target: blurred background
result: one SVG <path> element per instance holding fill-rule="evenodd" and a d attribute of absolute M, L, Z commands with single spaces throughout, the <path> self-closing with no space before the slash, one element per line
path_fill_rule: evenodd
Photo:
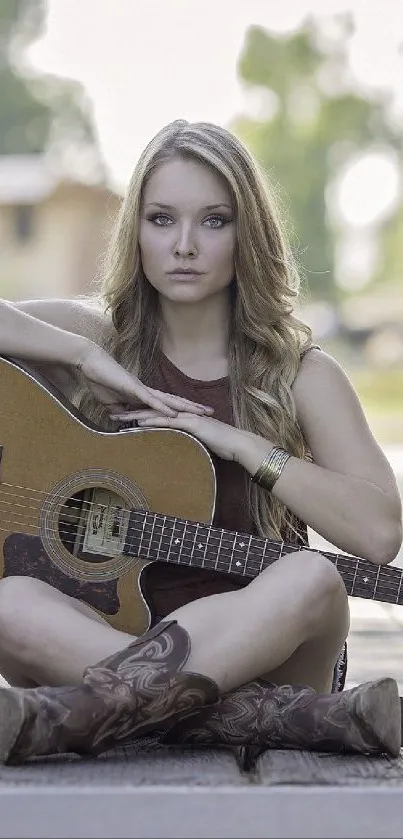
<path fill-rule="evenodd" d="M 290 224 L 290 233 L 304 279 L 299 314 L 312 325 L 316 340 L 343 364 L 360 397 L 371 428 L 393 466 L 403 493 L 403 3 L 399 0 L 337 0 L 249 0 L 235 5 L 231 0 L 136 0 L 0 0 L 0 296 L 10 300 L 30 297 L 67 296 L 89 292 L 119 203 L 140 151 L 161 126 L 176 118 L 209 120 L 227 126 L 244 141 L 266 169 Z M 397 670 L 403 691 L 403 665 L 397 652 L 403 626 L 403 608 L 353 601 L 353 680 L 365 672 L 359 669 L 363 659 L 373 660 L 376 631 L 385 633 L 377 661 Z M 314 546 L 326 545 L 315 533 L 311 535 Z M 395 642 L 396 655 L 392 662 L 387 656 Z M 395 563 L 403 567 L 403 549 Z"/>

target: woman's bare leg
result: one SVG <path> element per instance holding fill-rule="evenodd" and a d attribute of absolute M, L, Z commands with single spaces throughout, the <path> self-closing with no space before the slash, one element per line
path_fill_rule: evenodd
<path fill-rule="evenodd" d="M 134 636 L 115 630 L 94 610 L 85 604 L 64 594 L 40 580 L 24 577 L 7 577 L 0 582 L 0 673 L 11 685 L 25 687 L 41 684 L 52 686 L 81 684 L 84 669 L 123 648 L 135 640 Z"/>
<path fill-rule="evenodd" d="M 305 551 L 285 557 L 268 568 L 244 589 L 202 598 L 187 604 L 168 616 L 177 620 L 190 634 L 191 652 L 185 670 L 201 673 L 215 680 L 222 693 L 262 675 L 278 683 L 308 684 L 320 691 L 330 690 L 334 665 L 348 631 L 349 622 L 347 594 L 341 578 L 331 562 L 318 554 Z M 131 635 L 115 630 L 92 609 L 38 581 L 25 578 L 7 578 L 0 583 L 0 670 L 2 673 L 2 659 L 12 661 L 22 678 L 49 685 L 80 684 L 84 668 L 129 645 L 135 639 Z"/>
<path fill-rule="evenodd" d="M 191 652 L 185 669 L 203 673 L 216 681 L 221 692 L 226 692 L 258 677 L 263 677 L 277 684 L 306 684 L 321 692 L 331 691 L 334 667 L 349 630 L 349 611 L 347 594 L 343 581 L 332 563 L 320 555 L 307 551 L 287 556 L 272 565 L 244 589 L 202 598 L 186 605 L 170 615 L 186 628 L 192 640 Z"/>

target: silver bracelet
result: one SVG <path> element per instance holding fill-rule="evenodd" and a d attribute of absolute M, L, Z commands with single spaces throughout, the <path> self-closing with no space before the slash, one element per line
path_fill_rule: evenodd
<path fill-rule="evenodd" d="M 287 462 L 291 456 L 287 451 L 280 447 L 276 446 L 272 448 L 272 449 L 264 459 L 254 475 L 253 475 L 251 480 L 268 491 L 272 490 L 276 482 L 280 476 Z"/>

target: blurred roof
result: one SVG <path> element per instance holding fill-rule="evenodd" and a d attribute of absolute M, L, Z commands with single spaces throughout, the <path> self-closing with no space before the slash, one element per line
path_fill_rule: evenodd
<path fill-rule="evenodd" d="M 7 205 L 35 204 L 39 203 L 55 192 L 58 186 L 63 183 L 78 184 L 94 190 L 104 190 L 110 193 L 114 192 L 113 188 L 109 187 L 103 182 L 96 182 L 78 177 L 73 177 L 64 171 L 48 157 L 42 154 L 0 155 L 0 204 Z"/>

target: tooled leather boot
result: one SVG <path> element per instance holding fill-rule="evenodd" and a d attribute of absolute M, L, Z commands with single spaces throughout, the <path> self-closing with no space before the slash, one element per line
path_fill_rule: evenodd
<path fill-rule="evenodd" d="M 150 730 L 159 730 L 204 704 L 216 702 L 219 694 L 216 684 L 205 676 L 182 671 L 190 652 L 190 640 L 186 631 L 174 621 L 160 623 L 124 649 L 85 670 L 82 685 L 74 687 L 41 687 L 30 689 L 4 688 L 0 690 L 0 763 L 21 762 L 32 756 L 69 752 L 84 754 L 97 754 Z"/>
<path fill-rule="evenodd" d="M 279 686 L 259 680 L 247 684 L 225 695 L 214 707 L 206 708 L 173 725 L 163 736 L 164 742 L 172 744 L 220 744 L 260 746 L 264 748 L 310 750 L 343 753 L 348 752 L 371 754 L 385 753 L 397 757 L 401 746 L 401 709 L 396 680 L 389 678 L 375 680 L 340 693 L 318 694 L 311 687 L 286 685 Z"/>

